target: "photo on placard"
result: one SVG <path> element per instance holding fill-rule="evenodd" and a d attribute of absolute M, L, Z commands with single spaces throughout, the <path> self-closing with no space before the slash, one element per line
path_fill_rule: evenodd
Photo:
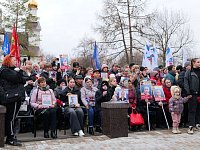
<path fill-rule="evenodd" d="M 102 80 L 107 80 L 108 78 L 108 73 L 106 73 L 102 72 L 101 75 Z"/>
<path fill-rule="evenodd" d="M 117 96 L 117 100 L 120 101 L 129 102 L 128 97 L 128 89 L 120 89 L 118 92 Z"/>
<path fill-rule="evenodd" d="M 151 81 L 141 81 L 140 84 L 141 100 L 150 99 L 152 98 L 152 88 Z"/>
<path fill-rule="evenodd" d="M 60 59 L 59 57 L 60 63 L 60 68 L 63 69 L 67 69 L 68 71 L 69 67 L 69 60 L 68 55 L 60 55 Z"/>
<path fill-rule="evenodd" d="M 49 71 L 49 78 L 54 79 L 52 78 L 56 78 L 56 73 L 58 72 L 54 71 Z"/>
<path fill-rule="evenodd" d="M 46 107 L 52 106 L 53 104 L 52 98 L 51 94 L 42 94 L 42 105 Z"/>
<path fill-rule="evenodd" d="M 77 105 L 78 103 L 78 96 L 75 94 L 71 94 L 73 95 L 68 95 L 68 100 L 69 106 Z"/>
<path fill-rule="evenodd" d="M 166 100 L 164 92 L 162 86 L 154 86 L 153 93 L 155 101 L 165 101 Z"/>

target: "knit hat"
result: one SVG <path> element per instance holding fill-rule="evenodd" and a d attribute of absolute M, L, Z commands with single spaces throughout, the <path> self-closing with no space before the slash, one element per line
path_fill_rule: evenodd
<path fill-rule="evenodd" d="M 163 65 L 159 65 L 158 67 L 159 69 L 163 69 Z"/>
<path fill-rule="evenodd" d="M 79 63 L 78 62 L 74 62 L 73 65 L 74 69 L 76 67 L 79 67 Z"/>
<path fill-rule="evenodd" d="M 63 82 L 67 85 L 65 80 L 63 79 L 61 79 L 57 81 L 57 85 L 60 86 L 61 83 Z"/>
<path fill-rule="evenodd" d="M 101 73 L 100 69 L 96 69 L 92 72 L 94 73 L 97 72 Z"/>
<path fill-rule="evenodd" d="M 186 67 L 192 64 L 188 61 L 184 63 L 184 67 Z"/>
<path fill-rule="evenodd" d="M 106 64 L 102 64 L 101 70 L 102 69 L 103 71 L 104 68 L 108 68 L 108 65 Z"/>
<path fill-rule="evenodd" d="M 136 64 L 134 63 L 130 63 L 129 65 L 129 69 L 130 68 Z"/>
<path fill-rule="evenodd" d="M 159 73 L 156 71 L 151 71 L 150 73 L 150 77 L 154 77 Z"/>
<path fill-rule="evenodd" d="M 156 67 L 152 70 L 155 71 L 159 71 L 159 67 Z"/>
<path fill-rule="evenodd" d="M 83 79 L 83 76 L 81 75 L 77 75 L 76 74 L 75 79 Z"/>
<path fill-rule="evenodd" d="M 145 67 L 141 66 L 140 69 L 140 71 L 144 71 L 145 69 Z"/>

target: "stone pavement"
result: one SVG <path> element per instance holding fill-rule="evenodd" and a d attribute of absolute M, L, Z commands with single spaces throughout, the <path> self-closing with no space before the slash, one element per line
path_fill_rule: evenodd
<path fill-rule="evenodd" d="M 194 135 L 189 135 L 186 133 L 187 129 L 182 129 L 183 134 L 179 134 L 175 135 L 171 133 L 171 130 L 159 130 L 148 132 L 149 131 L 141 132 L 130 132 L 128 137 L 111 139 L 104 135 L 98 136 L 82 137 L 61 139 L 41 141 L 29 142 L 24 142 L 22 147 L 15 147 L 6 145 L 4 149 L 11 150 L 20 150 L 18 149 L 27 150 L 44 150 L 48 149 L 57 150 L 109 150 L 200 150 L 200 132 L 196 131 Z"/>

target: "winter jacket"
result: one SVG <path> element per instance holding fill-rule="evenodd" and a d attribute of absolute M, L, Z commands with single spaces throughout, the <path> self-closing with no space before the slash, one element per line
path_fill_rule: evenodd
<path fill-rule="evenodd" d="M 36 80 L 36 76 L 37 74 L 36 73 L 32 71 L 30 75 L 29 75 L 25 72 L 23 72 L 23 74 L 25 78 L 26 81 L 32 80 L 34 83 Z M 29 97 L 32 89 L 33 89 L 34 85 L 29 85 L 31 84 L 26 83 L 24 87 L 25 87 L 26 92 Z"/>
<path fill-rule="evenodd" d="M 199 89 L 200 80 L 196 74 L 193 70 L 190 70 L 186 71 L 184 78 L 184 89 L 186 90 L 186 94 L 188 95 L 192 94 L 193 95 L 198 95 Z"/>
<path fill-rule="evenodd" d="M 111 86 L 108 90 L 109 94 L 110 92 L 111 98 L 112 98 L 114 94 L 115 90 L 116 87 L 114 85 L 112 88 Z"/>
<path fill-rule="evenodd" d="M 91 87 L 89 88 L 85 86 L 86 87 L 81 88 L 81 100 L 84 106 L 95 106 L 95 94 L 98 89 L 95 87 Z"/>
<path fill-rule="evenodd" d="M 103 102 L 107 102 L 111 100 L 111 96 L 109 92 L 107 92 L 107 93 L 104 97 L 103 94 L 103 90 L 102 89 L 98 89 L 100 90 L 96 91 L 95 96 L 96 105 L 95 106 L 97 111 L 100 111 L 101 109 L 101 103 Z"/>
<path fill-rule="evenodd" d="M 163 89 L 165 96 L 167 104 L 168 102 L 169 104 L 169 99 L 172 97 L 170 89 L 168 87 L 164 86 Z"/>
<path fill-rule="evenodd" d="M 23 75 L 23 71 L 22 70 L 18 71 L 15 71 L 14 68 L 10 68 L 3 66 L 1 68 L 2 71 L 0 75 L 0 84 L 4 89 L 6 91 L 12 92 L 12 90 L 16 92 L 16 90 L 17 90 L 20 97 L 19 101 L 24 101 L 25 99 L 25 90 L 24 85 L 26 81 Z"/>
<path fill-rule="evenodd" d="M 181 71 L 178 77 L 177 84 L 181 89 L 182 90 L 181 95 L 184 97 L 188 95 L 186 94 L 187 92 L 184 87 L 184 77 L 186 72 L 185 68 L 183 71 Z"/>
<path fill-rule="evenodd" d="M 102 79 L 101 78 L 97 79 L 92 78 L 94 79 L 92 79 L 93 82 L 93 86 L 99 89 L 101 85 Z"/>
<path fill-rule="evenodd" d="M 129 89 L 128 92 L 128 96 L 130 107 L 136 107 L 136 94 L 134 89 Z"/>
<path fill-rule="evenodd" d="M 170 80 L 172 84 L 172 85 L 176 85 L 176 81 L 175 78 L 176 74 L 171 71 L 169 71 L 166 76 L 165 78 Z"/>
<path fill-rule="evenodd" d="M 64 102 L 66 101 L 66 97 L 63 93 L 63 91 L 62 87 L 59 86 L 54 89 L 54 94 L 56 98 L 57 99 L 62 100 L 60 101 Z"/>
<path fill-rule="evenodd" d="M 52 99 L 53 104 L 57 103 L 56 102 L 56 98 L 52 89 L 49 89 L 44 91 L 39 88 L 36 88 L 33 92 L 31 96 L 31 105 L 33 108 L 38 109 L 38 106 L 41 105 L 42 105 L 42 95 L 45 94 L 50 94 Z"/>
<path fill-rule="evenodd" d="M 181 97 L 178 99 L 171 97 L 169 101 L 169 111 L 172 112 L 179 114 L 181 114 L 183 112 L 184 106 L 183 104 L 187 102 L 188 100 L 188 98 L 186 97 L 183 98 Z"/>
<path fill-rule="evenodd" d="M 61 96 L 62 98 L 63 96 L 64 101 L 62 102 L 65 102 L 65 105 L 69 105 L 68 101 L 68 97 L 67 94 L 69 93 L 74 94 L 78 96 L 78 102 L 82 107 L 83 105 L 81 99 L 81 94 L 79 89 L 75 87 L 72 89 L 71 89 L 68 87 L 67 87 L 62 91 Z"/>

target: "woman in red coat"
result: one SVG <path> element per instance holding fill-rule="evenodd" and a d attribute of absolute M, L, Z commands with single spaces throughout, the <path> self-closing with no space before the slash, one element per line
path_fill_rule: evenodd
<path fill-rule="evenodd" d="M 167 104 L 168 102 L 169 104 L 169 100 L 172 96 L 170 90 L 171 88 L 171 84 L 172 85 L 170 80 L 169 79 L 165 79 L 164 82 L 163 89 L 165 96 Z"/>
<path fill-rule="evenodd" d="M 172 97 L 170 89 L 171 89 L 172 84 L 170 80 L 169 79 L 165 79 L 164 81 L 163 90 L 165 95 L 166 101 L 163 102 L 163 106 L 166 114 L 166 116 L 170 127 L 172 124 L 172 120 L 171 115 L 169 111 L 169 99 Z"/>

